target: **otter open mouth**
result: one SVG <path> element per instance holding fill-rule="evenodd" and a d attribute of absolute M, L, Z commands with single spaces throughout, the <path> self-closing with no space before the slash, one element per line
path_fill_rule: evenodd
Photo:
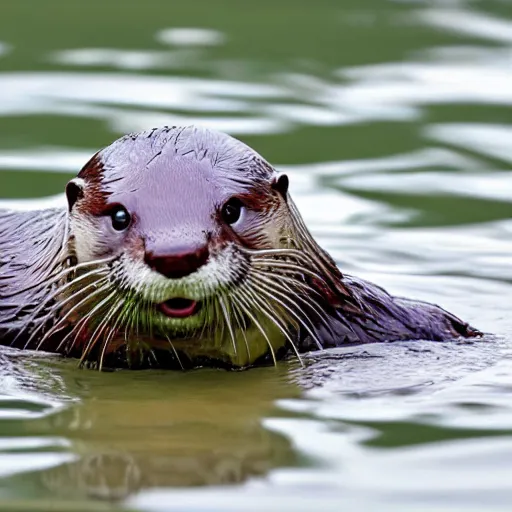
<path fill-rule="evenodd" d="M 182 298 L 173 298 L 158 305 L 158 309 L 166 316 L 172 318 L 185 318 L 191 316 L 197 312 L 199 306 L 198 302 L 190 299 Z"/>

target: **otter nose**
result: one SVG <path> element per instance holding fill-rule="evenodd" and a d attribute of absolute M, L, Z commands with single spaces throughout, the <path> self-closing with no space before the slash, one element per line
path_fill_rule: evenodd
<path fill-rule="evenodd" d="M 157 254 L 153 252 L 146 252 L 145 257 L 146 264 L 152 269 L 158 272 L 168 278 L 175 279 L 184 277 L 192 273 L 205 264 L 209 256 L 208 245 L 200 247 L 182 247 L 176 248 L 163 254 Z"/>

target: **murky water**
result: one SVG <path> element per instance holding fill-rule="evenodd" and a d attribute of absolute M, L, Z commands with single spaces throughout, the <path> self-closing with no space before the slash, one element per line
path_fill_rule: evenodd
<path fill-rule="evenodd" d="M 0 510 L 123 510 L 296 511 L 325 510 L 509 510 L 512 497 L 512 6 L 508 1 L 263 0 L 242 2 L 233 0 L 170 2 L 151 0 L 145 2 L 24 0 L 2 2 L 0 20 L 0 197 L 20 207 L 59 202 L 64 185 L 94 151 L 126 132 L 167 124 L 200 123 L 241 137 L 291 176 L 291 190 L 311 230 L 344 270 L 378 282 L 394 293 L 437 302 L 491 334 L 481 343 L 402 343 L 345 349 L 309 356 L 304 370 L 294 362 L 238 373 L 210 370 L 183 373 L 154 371 L 102 373 L 77 370 L 73 361 L 3 349 L 0 353 Z"/>

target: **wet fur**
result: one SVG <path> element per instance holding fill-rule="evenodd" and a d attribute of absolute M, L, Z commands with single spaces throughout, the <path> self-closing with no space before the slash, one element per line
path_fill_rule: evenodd
<path fill-rule="evenodd" d="M 0 211 L 0 342 L 7 345 L 20 330 L 27 327 L 25 319 L 43 300 L 50 291 L 52 286 L 40 286 L 41 283 L 47 282 L 54 271 L 62 267 L 65 256 L 63 252 L 67 236 L 67 215 L 65 209 L 52 209 L 32 211 Z"/>
<path fill-rule="evenodd" d="M 114 242 L 99 222 L 110 203 L 115 201 L 121 187 L 137 187 L 139 177 L 132 170 L 152 166 L 161 158 L 164 166 L 174 158 L 167 152 L 170 146 L 176 155 L 193 154 L 197 163 L 214 169 L 223 188 L 236 190 L 249 206 L 253 203 L 266 210 L 265 216 L 247 230 L 246 241 L 250 246 L 265 250 L 282 247 L 295 251 L 308 255 L 307 263 L 302 263 L 310 271 L 294 289 L 302 289 L 303 298 L 295 299 L 300 310 L 307 318 L 300 322 L 283 310 L 279 320 L 286 318 L 295 325 L 287 339 L 286 347 L 301 352 L 353 343 L 422 339 L 437 340 L 479 336 L 481 332 L 436 305 L 392 296 L 376 285 L 341 273 L 328 254 L 318 246 L 306 228 L 287 190 L 287 183 L 276 181 L 276 173 L 262 158 L 245 145 L 224 135 L 206 130 L 167 128 L 124 137 L 93 157 L 79 174 L 79 179 L 67 188 L 70 209 L 54 209 L 26 212 L 0 211 L 0 343 L 25 347 L 30 333 L 43 322 L 39 335 L 31 340 L 27 348 L 54 350 L 76 356 L 83 352 L 83 345 L 74 343 L 60 348 L 58 341 L 76 319 L 71 318 L 40 347 L 39 340 L 58 320 L 44 315 L 55 301 L 50 302 L 34 317 L 33 312 L 56 287 L 70 279 L 71 273 L 56 282 L 52 277 L 72 266 L 76 256 L 108 255 L 112 244 L 127 242 Z M 147 235 L 145 244 L 161 243 L 169 234 L 156 228 L 154 238 L 141 220 Z M 207 358 L 199 357 L 190 364 L 222 364 L 222 358 L 213 362 Z M 131 240 L 127 249 L 136 257 L 136 240 Z M 219 231 L 219 243 L 226 243 L 230 235 Z M 275 264 L 288 265 L 289 260 L 275 256 Z M 276 311 L 280 309 L 279 298 L 284 288 L 275 288 L 277 294 Z M 242 334 L 239 325 L 234 327 L 237 340 Z M 98 358 L 98 352 L 93 349 L 87 357 Z M 260 269 L 265 276 L 267 263 L 260 263 Z M 247 257 L 252 266 L 258 264 L 256 255 L 253 260 Z M 287 351 L 283 349 L 275 352 L 279 357 Z M 117 364 L 122 365 L 123 357 L 118 357 Z"/>

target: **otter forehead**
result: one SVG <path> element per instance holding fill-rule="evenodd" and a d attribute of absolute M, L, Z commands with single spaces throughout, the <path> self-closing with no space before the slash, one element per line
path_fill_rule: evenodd
<path fill-rule="evenodd" d="M 97 205 L 99 210 L 113 203 L 121 203 L 132 212 L 136 212 L 142 227 L 146 221 L 154 228 L 156 222 L 164 224 L 168 222 L 194 221 L 207 224 L 207 219 L 218 206 L 234 195 L 253 194 L 266 189 L 275 171 L 260 155 L 243 143 L 225 134 L 197 127 L 165 127 L 122 137 L 98 153 L 78 175 L 94 185 L 101 198 Z"/>
<path fill-rule="evenodd" d="M 198 161 L 191 156 L 171 155 L 163 152 L 142 168 L 132 167 L 131 172 L 126 172 L 113 183 L 104 182 L 103 190 L 107 193 L 107 203 L 112 204 L 120 204 L 136 215 L 138 228 L 144 231 L 169 228 L 173 226 L 192 227 L 196 225 L 208 228 L 213 222 L 214 212 L 232 195 L 228 187 L 220 186 L 210 163 L 204 160 Z"/>
<path fill-rule="evenodd" d="M 150 170 L 160 169 L 164 173 L 182 176 L 194 168 L 194 162 L 206 181 L 211 183 L 228 187 L 234 183 L 255 183 L 268 180 L 274 172 L 271 166 L 255 151 L 240 141 L 223 133 L 192 126 L 181 128 L 161 128 L 129 135 L 119 139 L 99 153 L 98 156 L 103 166 L 103 183 L 125 177 L 133 180 L 133 184 L 152 178 Z"/>

